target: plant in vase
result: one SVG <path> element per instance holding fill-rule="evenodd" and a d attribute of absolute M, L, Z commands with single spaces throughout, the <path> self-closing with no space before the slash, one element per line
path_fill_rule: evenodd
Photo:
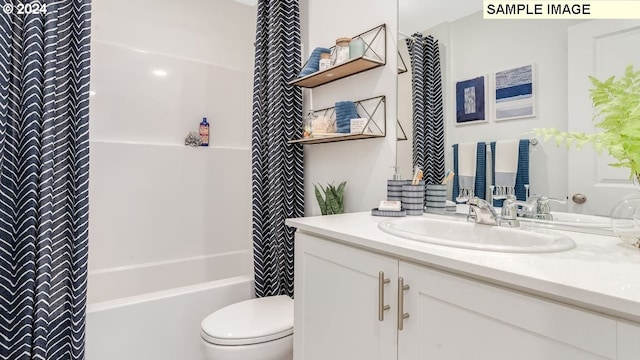
<path fill-rule="evenodd" d="M 625 70 L 624 75 L 618 78 L 612 76 L 603 81 L 590 77 L 593 87 L 590 91 L 590 96 L 595 109 L 594 119 L 598 120 L 594 126 L 604 131 L 592 134 L 577 132 L 566 132 L 551 128 L 537 128 L 532 131 L 547 140 L 553 137 L 558 145 L 564 142 L 568 147 L 575 146 L 578 150 L 586 143 L 591 143 L 599 154 L 604 149 L 617 161 L 609 165 L 614 167 L 629 168 L 630 176 L 637 188 L 640 183 L 640 71 L 634 71 L 633 66 L 629 65 Z M 626 198 L 615 206 L 611 214 L 613 229 L 620 238 L 640 248 L 640 194 L 636 193 Z"/>
<path fill-rule="evenodd" d="M 337 188 L 332 184 L 328 184 L 325 188 L 319 185 L 314 184 L 315 195 L 321 210 L 322 215 L 340 214 L 344 213 L 344 190 L 346 185 L 346 181 L 343 181 Z"/>

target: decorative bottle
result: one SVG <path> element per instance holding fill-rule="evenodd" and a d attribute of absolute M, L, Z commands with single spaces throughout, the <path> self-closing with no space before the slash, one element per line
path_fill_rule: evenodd
<path fill-rule="evenodd" d="M 204 117 L 199 127 L 199 133 L 201 141 L 201 146 L 209 146 L 209 124 L 206 117 Z"/>

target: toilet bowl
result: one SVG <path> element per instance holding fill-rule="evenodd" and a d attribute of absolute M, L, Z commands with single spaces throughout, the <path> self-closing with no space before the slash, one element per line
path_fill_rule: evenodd
<path fill-rule="evenodd" d="M 233 304 L 223 308 L 209 315 L 202 321 L 201 342 L 204 358 L 208 360 L 291 360 L 293 345 L 293 300 L 287 296 L 282 295 L 248 300 Z"/>

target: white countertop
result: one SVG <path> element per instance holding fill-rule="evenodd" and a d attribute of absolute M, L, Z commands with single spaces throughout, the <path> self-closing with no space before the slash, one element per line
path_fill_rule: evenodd
<path fill-rule="evenodd" d="M 371 216 L 369 212 L 291 219 L 286 220 L 286 224 L 302 231 L 333 239 L 337 241 L 389 255 L 401 259 L 439 268 L 492 282 L 624 319 L 640 322 L 640 250 L 623 243 L 616 237 L 561 231 L 576 242 L 576 248 L 564 252 L 534 254 L 504 253 L 473 250 L 429 244 L 397 237 L 381 231 L 377 226 L 380 221 L 391 218 Z M 444 217 L 425 214 L 424 216 Z"/>

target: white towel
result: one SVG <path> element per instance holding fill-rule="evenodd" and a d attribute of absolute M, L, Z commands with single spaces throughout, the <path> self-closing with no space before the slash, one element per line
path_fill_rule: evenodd
<path fill-rule="evenodd" d="M 477 161 L 477 143 L 462 143 L 458 145 L 458 175 L 460 192 L 459 194 L 459 198 L 464 199 L 470 199 L 474 197 L 475 180 Z"/>
<path fill-rule="evenodd" d="M 519 140 L 506 140 L 502 141 L 496 141 L 494 158 L 495 160 L 495 191 L 494 198 L 497 199 L 505 198 L 509 195 L 515 195 L 515 187 L 518 164 L 519 150 Z"/>

